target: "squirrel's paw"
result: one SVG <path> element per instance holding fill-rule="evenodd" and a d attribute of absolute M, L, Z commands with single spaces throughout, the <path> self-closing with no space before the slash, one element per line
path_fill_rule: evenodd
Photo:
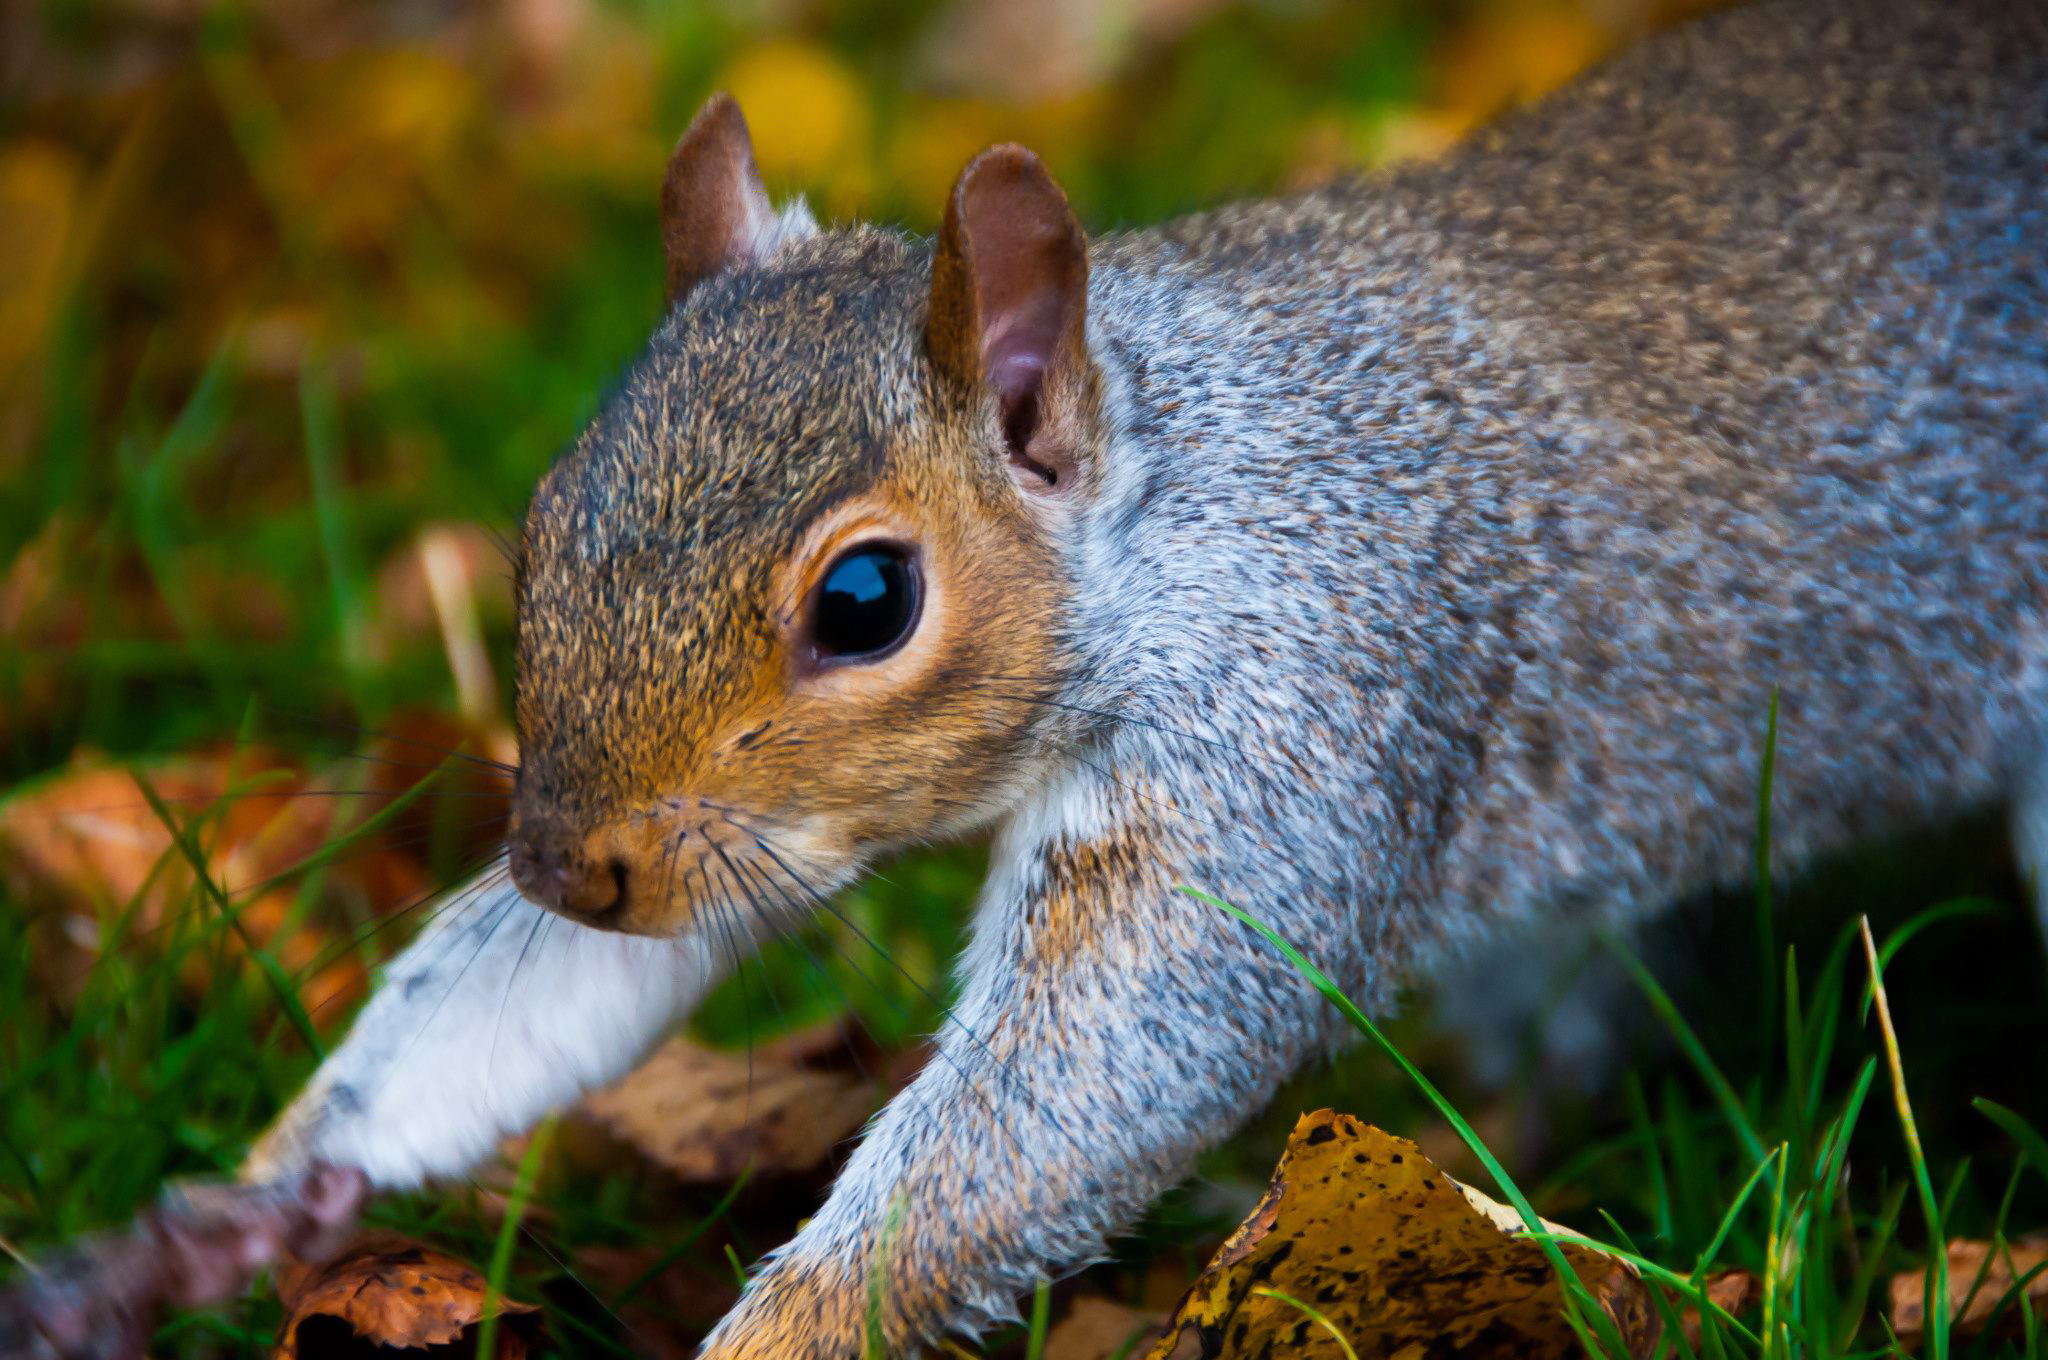
<path fill-rule="evenodd" d="M 368 1190 L 365 1176 L 353 1168 L 318 1166 L 284 1181 L 261 1183 L 206 1182 L 174 1186 L 128 1228 L 97 1235 L 31 1265 L 0 1293 L 0 1354 L 50 1360 L 126 1360 L 143 1355 L 153 1319 L 161 1306 L 201 1307 L 224 1302 L 246 1290 L 257 1273 L 287 1254 L 313 1260 L 333 1253 L 347 1240 Z"/>

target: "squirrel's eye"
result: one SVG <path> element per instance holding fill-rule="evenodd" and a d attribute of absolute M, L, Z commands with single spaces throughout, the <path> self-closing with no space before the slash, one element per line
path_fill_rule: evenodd
<path fill-rule="evenodd" d="M 872 660 L 895 649 L 914 629 L 919 610 L 919 584 L 916 569 L 907 551 L 893 545 L 873 544 L 858 546 L 841 557 L 828 570 L 819 590 L 811 623 L 812 638 L 820 657 L 835 660 Z"/>

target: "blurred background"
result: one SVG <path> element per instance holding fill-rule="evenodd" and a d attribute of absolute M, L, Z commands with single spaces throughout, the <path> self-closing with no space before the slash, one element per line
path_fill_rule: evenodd
<path fill-rule="evenodd" d="M 642 344 L 662 308 L 655 196 L 669 147 L 710 90 L 738 96 L 772 194 L 805 193 L 822 219 L 875 218 L 929 232 L 962 163 L 991 141 L 1023 140 L 1044 155 L 1092 231 L 1139 225 L 1236 195 L 1293 189 L 1448 147 L 1468 128 L 1700 5 L 1686 0 L 915 0 L 883 7 L 836 0 L 276 0 L 17 0 L 0 8 L 0 1249 L 40 1245 L 131 1212 L 168 1175 L 222 1172 L 340 1030 L 373 969 L 438 889 L 493 852 L 509 759 L 508 555 L 530 487 Z M 620 1334 L 592 1302 L 638 1296 L 632 1350 L 679 1354 L 735 1292 L 725 1254 L 751 1262 L 814 1205 L 834 1152 L 762 1176 L 735 1202 L 728 1162 L 667 1165 L 567 1137 L 515 1266 L 524 1296 L 549 1298 L 572 1350 L 619 1352 Z M 1798 940 L 1808 961 L 1828 955 L 1846 900 L 1897 920 L 1940 903 L 1962 942 L 1901 959 L 1898 995 L 1940 999 L 1943 1019 L 1912 1034 L 1910 1069 L 1941 1090 L 1923 1124 L 1959 1154 L 1996 1143 L 1965 1102 L 1982 1092 L 2040 1114 L 2042 1063 L 2000 1048 L 2046 1018 L 2039 954 L 1995 823 L 1885 851 L 1836 869 L 1805 895 L 1830 907 Z M 696 1031 L 712 1050 L 829 1030 L 873 1087 L 912 1069 L 981 867 L 971 847 L 914 857 L 848 899 L 849 921 L 765 959 L 711 1002 Z M 1640 1165 L 1652 1117 L 1672 1138 L 1710 1118 L 1705 1089 L 1652 1068 L 1602 1105 L 1577 1110 L 1476 1094 L 1483 1132 L 1543 1168 L 1546 1213 L 1609 1205 L 1669 1249 L 1698 1249 L 1745 1170 L 1728 1145 L 1694 1142 L 1653 1213 Z M 1153 1309 L 1170 1300 L 1256 1191 L 1296 1110 L 1334 1102 L 1415 1133 L 1457 1168 L 1458 1147 L 1384 1064 L 1352 1062 L 1310 1077 L 1081 1286 Z M 502 1203 L 490 1184 L 386 1205 L 379 1221 L 482 1257 Z M 1754 1035 L 1771 964 L 1700 1022 L 1749 1095 L 1772 1079 Z M 163 1353 L 261 1353 L 278 1314 L 261 1298 L 244 1309 L 173 1321 Z M 1411 1019 L 1401 1039 L 1443 1072 L 1456 1050 Z M 793 1061 L 812 1070 L 852 1070 L 807 1038 Z M 691 1253 L 668 1254 L 680 1226 L 717 1221 Z M 1998 1195 L 1959 1176 L 1949 1191 L 1963 1208 Z"/>

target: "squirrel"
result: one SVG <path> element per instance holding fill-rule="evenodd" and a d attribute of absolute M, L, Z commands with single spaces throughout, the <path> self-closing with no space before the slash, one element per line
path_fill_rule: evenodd
<path fill-rule="evenodd" d="M 2031 860 L 2048 865 L 2048 16 L 2033 0 L 1814 0 L 1723 13 L 1656 37 L 1432 162 L 1090 240 L 1039 158 L 1005 144 L 966 165 L 933 241 L 770 203 L 737 105 L 714 96 L 679 141 L 660 193 L 670 308 L 620 387 L 533 495 L 516 586 L 519 768 L 505 874 L 486 875 L 391 965 L 379 991 L 243 1170 L 258 1185 L 337 1166 L 380 1188 L 461 1172 L 550 1108 L 623 1071 L 753 944 L 799 923 L 881 856 L 924 840 L 991 832 L 991 863 L 935 1057 L 871 1124 L 821 1209 L 763 1265 L 702 1355 L 842 1360 L 863 1354 L 873 1294 L 892 1351 L 1001 1322 L 1046 1275 L 1087 1261 L 1300 1068 L 1346 1042 L 1336 1011 L 1253 931 L 1179 890 L 1197 888 L 1259 914 L 1368 1008 L 1491 939 L 1631 919 L 1748 871 L 1767 708 L 1779 696 L 1772 872 L 1901 828 L 2003 803 Z"/>

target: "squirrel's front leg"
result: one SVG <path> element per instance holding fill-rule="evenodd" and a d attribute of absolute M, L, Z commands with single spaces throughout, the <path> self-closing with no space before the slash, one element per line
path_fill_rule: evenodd
<path fill-rule="evenodd" d="M 822 1210 L 758 1273 L 741 1302 L 705 1343 L 703 1360 L 845 1360 L 866 1354 L 869 1323 L 880 1325 L 889 1354 L 913 1354 L 918 1342 L 1015 1317 L 1017 1300 L 1050 1272 L 1088 1260 L 1189 1169 L 1198 1150 L 1236 1130 L 1325 1033 L 1315 996 L 1283 962 L 1222 915 L 1180 894 L 1142 846 L 1113 836 L 1081 845 L 1059 839 L 990 883 L 964 963 L 965 993 L 920 1076 L 886 1108 L 851 1159 Z M 1135 868 L 1121 879 L 1100 876 L 1119 864 Z"/>
<path fill-rule="evenodd" d="M 656 939 L 602 932 L 554 916 L 524 900 L 501 876 L 488 876 L 454 896 L 429 929 L 397 958 L 344 1041 L 253 1150 L 242 1171 L 244 1180 L 269 1181 L 318 1163 L 360 1169 L 374 1186 L 401 1187 L 466 1170 L 488 1154 L 505 1134 L 523 1129 L 549 1109 L 624 1071 L 656 1037 L 715 982 L 729 959 L 698 935 Z"/>

